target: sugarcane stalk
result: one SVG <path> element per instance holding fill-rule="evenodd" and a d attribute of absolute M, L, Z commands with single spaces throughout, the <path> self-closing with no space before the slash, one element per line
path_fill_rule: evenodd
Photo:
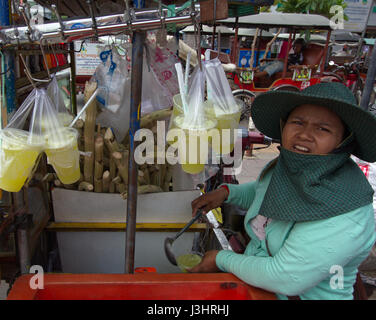
<path fill-rule="evenodd" d="M 144 172 L 142 170 L 138 170 L 138 184 L 141 185 L 145 185 L 146 183 L 146 181 L 144 177 Z"/>
<path fill-rule="evenodd" d="M 90 183 L 86 181 L 83 181 L 79 184 L 78 189 L 80 191 L 93 191 L 94 189 L 94 188 L 93 184 Z"/>
<path fill-rule="evenodd" d="M 116 189 L 116 187 L 115 183 L 111 181 L 109 185 L 109 193 L 115 193 Z"/>
<path fill-rule="evenodd" d="M 102 181 L 102 192 L 106 193 L 109 192 L 110 180 L 110 173 L 107 169 L 103 174 L 102 179 L 103 183 Z"/>
<path fill-rule="evenodd" d="M 120 183 L 115 185 L 116 186 L 116 190 L 117 192 L 122 194 L 122 193 L 126 192 L 127 189 L 124 183 Z"/>
<path fill-rule="evenodd" d="M 166 172 L 166 164 L 161 164 L 160 167 L 160 171 L 158 176 L 159 178 L 158 185 L 162 188 L 163 188 Z"/>
<path fill-rule="evenodd" d="M 172 109 L 170 108 L 166 109 L 164 109 L 155 111 L 146 115 L 142 117 L 141 118 L 140 123 L 140 127 L 143 128 L 152 128 L 155 124 L 156 121 L 166 119 L 170 117 L 172 113 Z"/>
<path fill-rule="evenodd" d="M 104 142 L 109 152 L 109 154 L 111 154 L 115 152 L 119 152 L 121 150 L 120 146 L 116 140 L 115 139 L 113 132 L 111 128 L 107 128 L 107 129 L 104 136 Z"/>
<path fill-rule="evenodd" d="M 94 174 L 94 178 L 99 179 L 101 179 L 103 174 L 103 148 L 104 144 L 103 139 L 101 136 L 97 136 L 95 140 L 95 157 Z"/>
<path fill-rule="evenodd" d="M 138 194 L 154 193 L 159 192 L 163 192 L 163 191 L 159 186 L 153 185 L 143 185 L 138 187 Z M 123 199 L 127 199 L 128 194 L 126 190 L 125 192 L 122 192 L 121 195 Z"/>
<path fill-rule="evenodd" d="M 150 178 L 151 185 L 158 185 L 160 170 L 160 165 L 156 164 L 158 165 L 154 165 L 154 170 L 151 175 L 151 180 Z"/>
<path fill-rule="evenodd" d="M 110 164 L 110 159 L 107 157 L 103 157 L 103 167 L 105 168 L 109 168 Z"/>
<path fill-rule="evenodd" d="M 128 161 L 129 153 L 130 152 L 126 151 L 122 153 L 118 152 L 116 152 L 112 153 L 112 157 L 114 160 L 118 170 L 118 173 L 122 179 L 125 184 L 129 183 L 128 182 Z"/>
<path fill-rule="evenodd" d="M 166 167 L 166 172 L 163 187 L 163 191 L 168 192 L 169 190 L 169 189 L 173 174 L 173 168 L 172 166 L 167 164 Z"/>
<path fill-rule="evenodd" d="M 150 183 L 150 175 L 148 167 L 148 165 L 146 164 L 142 165 L 141 164 L 140 169 L 141 169 L 143 173 L 143 177 L 145 181 L 145 184 L 149 185 Z"/>
<path fill-rule="evenodd" d="M 101 193 L 103 189 L 102 184 L 102 177 L 99 179 L 98 179 L 94 177 L 94 192 Z"/>
<path fill-rule="evenodd" d="M 122 178 L 120 176 L 116 176 L 113 180 L 112 178 L 112 182 L 115 184 L 119 184 L 122 183 Z"/>

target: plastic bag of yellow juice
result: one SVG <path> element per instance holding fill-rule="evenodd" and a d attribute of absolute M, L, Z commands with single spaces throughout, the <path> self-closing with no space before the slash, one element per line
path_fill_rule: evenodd
<path fill-rule="evenodd" d="M 217 154 L 228 154 L 233 150 L 236 137 L 234 130 L 238 128 L 241 114 L 241 107 L 234 97 L 223 68 L 218 58 L 208 60 L 203 63 L 207 85 L 207 94 L 208 100 L 206 104 L 206 114 L 211 118 L 217 120 L 217 128 L 220 132 L 220 139 L 213 139 L 212 148 Z"/>

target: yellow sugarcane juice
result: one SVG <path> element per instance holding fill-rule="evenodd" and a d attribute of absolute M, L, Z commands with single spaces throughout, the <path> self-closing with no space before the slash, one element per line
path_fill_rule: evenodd
<path fill-rule="evenodd" d="M 176 94 L 173 98 L 173 110 L 170 118 L 168 131 L 169 130 L 171 130 L 177 128 L 175 122 L 176 117 L 183 115 L 184 115 L 184 111 L 183 111 L 181 95 L 180 94 Z M 170 140 L 168 139 L 166 140 L 170 145 L 176 142 L 177 140 L 176 136 L 174 140 Z"/>
<path fill-rule="evenodd" d="M 73 120 L 73 116 L 67 112 L 59 112 L 57 116 L 58 116 L 59 121 L 62 123 L 64 127 L 68 127 Z"/>
<path fill-rule="evenodd" d="M 195 125 L 191 123 L 183 116 L 179 116 L 175 118 L 175 124 L 177 128 L 183 130 L 184 134 L 184 138 L 178 141 L 179 149 L 179 158 L 183 171 L 184 171 L 190 174 L 196 174 L 202 171 L 207 161 L 208 155 L 209 131 L 216 127 L 216 120 L 206 119 L 199 125 Z"/>
<path fill-rule="evenodd" d="M 31 138 L 28 132 L 18 129 L 10 128 L 6 128 L 0 131 L 0 143 L 1 147 L 0 152 L 0 189 L 10 192 L 16 192 L 20 191 L 30 174 L 31 174 L 36 160 L 43 147 L 42 138 L 35 135 Z"/>
<path fill-rule="evenodd" d="M 234 140 L 234 130 L 238 128 L 241 114 L 240 108 L 237 106 L 232 110 L 237 112 L 225 113 L 210 101 L 209 100 L 206 102 L 207 106 L 205 109 L 205 111 L 208 117 L 217 121 L 217 125 L 216 127 L 219 131 L 220 140 L 212 138 L 212 148 L 216 153 L 221 154 L 227 154 L 231 152 L 234 148 L 235 141 Z"/>
<path fill-rule="evenodd" d="M 200 256 L 196 254 L 185 254 L 177 257 L 177 259 L 176 259 L 178 267 L 180 268 L 182 272 L 186 273 L 188 268 L 189 269 L 190 269 L 194 267 L 200 263 L 202 259 L 201 256 Z"/>
<path fill-rule="evenodd" d="M 42 133 L 49 135 L 51 131 L 55 131 L 57 127 L 58 128 L 63 127 L 68 127 L 73 120 L 73 116 L 67 112 L 60 112 L 55 115 L 51 115 L 48 117 L 42 117 L 41 120 L 41 127 Z"/>
<path fill-rule="evenodd" d="M 45 152 L 48 158 L 48 162 L 52 165 L 58 177 L 63 184 L 71 184 L 77 182 L 80 178 L 79 155 L 78 147 L 77 143 L 78 133 L 74 128 L 61 128 L 50 136 L 46 136 L 46 147 Z"/>

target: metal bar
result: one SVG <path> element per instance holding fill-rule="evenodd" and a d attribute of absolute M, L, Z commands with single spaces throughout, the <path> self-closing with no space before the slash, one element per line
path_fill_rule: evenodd
<path fill-rule="evenodd" d="M 6 124 L 11 115 L 12 115 L 16 108 L 16 101 L 15 78 L 15 50 L 4 50 L 4 70 L 0 71 L 3 72 L 9 70 L 6 75 L 3 79 L 5 79 L 6 102 L 6 106 L 1 106 L 6 108 L 6 118 L 4 111 L 4 116 L 3 123 Z M 10 25 L 10 8 L 8 0 L 0 0 L 0 25 L 1 27 Z M 1 63 L 0 68 L 1 70 Z"/>
<path fill-rule="evenodd" d="M 127 23 L 122 23 L 114 25 L 102 26 L 97 27 L 98 36 L 111 34 L 114 33 L 125 32 L 129 30 L 129 26 L 131 26 L 133 31 L 143 31 L 160 28 L 161 24 L 160 19 L 156 20 L 142 21 L 134 21 L 129 24 Z M 85 28 L 81 29 L 77 29 L 65 30 L 64 34 L 67 38 L 68 42 L 82 38 L 95 36 L 95 31 L 91 28 Z M 192 16 L 185 16 L 183 17 L 174 17 L 166 18 L 165 21 L 166 24 L 171 23 L 182 24 L 186 23 L 187 24 L 192 23 Z M 50 40 L 58 39 L 60 33 L 56 32 L 51 33 L 47 33 L 43 36 Z"/>
<path fill-rule="evenodd" d="M 374 47 L 372 51 L 371 59 L 369 65 L 366 79 L 365 83 L 360 104 L 360 107 L 365 110 L 368 110 L 369 103 L 371 95 L 373 89 L 376 76 L 376 48 Z"/>
<path fill-rule="evenodd" d="M 91 223 L 83 222 L 52 222 L 45 228 L 49 231 L 118 231 L 123 232 L 126 228 L 127 223 L 111 222 L 89 222 Z M 187 224 L 184 223 L 136 223 L 136 231 L 166 231 L 170 232 L 179 231 Z M 195 232 L 199 231 L 206 230 L 207 226 L 205 223 L 194 223 L 186 232 Z"/>
<path fill-rule="evenodd" d="M 129 164 L 128 189 L 127 212 L 126 240 L 125 255 L 125 273 L 134 273 L 134 268 L 135 240 L 137 208 L 137 191 L 138 169 L 134 158 L 134 154 L 137 144 L 134 140 L 135 133 L 140 127 L 141 104 L 143 59 L 143 53 L 144 41 L 146 36 L 145 32 L 137 32 L 133 34 L 132 45 L 132 64 L 131 85 L 130 108 L 130 127 L 129 131 L 130 149 Z"/>
<path fill-rule="evenodd" d="M 363 45 L 364 38 L 366 34 L 367 28 L 368 23 L 372 12 L 373 12 L 374 4 L 373 2 L 370 6 L 367 17 L 361 36 L 358 42 L 358 46 L 357 51 L 355 58 L 355 59 L 360 58 L 360 56 Z"/>
<path fill-rule="evenodd" d="M 74 43 L 69 43 L 70 48 L 69 55 L 70 55 L 71 75 L 71 102 L 72 110 L 71 110 L 74 115 L 77 115 L 77 96 L 76 91 L 77 93 L 76 82 L 76 63 L 74 49 Z"/>
<path fill-rule="evenodd" d="M 29 247 L 28 236 L 26 227 L 19 227 L 17 231 L 17 242 L 19 257 L 19 261 L 21 274 L 27 274 L 29 273 L 30 265 L 30 251 Z"/>
<path fill-rule="evenodd" d="M 291 48 L 292 35 L 293 31 L 295 34 L 295 31 L 291 29 L 290 28 L 289 33 L 288 46 L 286 54 L 284 61 L 284 67 L 283 71 L 282 78 L 285 78 L 286 76 L 288 62 L 288 58 L 289 52 Z"/>
<path fill-rule="evenodd" d="M 329 44 L 331 35 L 331 31 L 329 29 L 327 36 L 324 52 L 321 63 L 320 68 L 320 78 L 321 76 L 322 78 L 325 67 L 328 51 Z"/>
<path fill-rule="evenodd" d="M 161 28 L 160 19 L 133 21 L 129 24 L 126 22 L 118 23 L 110 25 L 100 25 L 101 22 L 105 23 L 109 19 L 114 19 L 114 17 L 118 17 L 122 19 L 124 15 L 113 15 L 115 16 L 99 17 L 96 19 L 98 25 L 96 30 L 99 36 L 129 31 L 129 27 L 130 25 L 133 31 L 143 31 Z M 43 31 L 43 28 L 48 27 L 48 24 L 34 27 L 43 35 L 44 38 L 48 39 L 50 43 L 59 42 L 72 42 L 72 41 L 95 36 L 95 30 L 91 27 L 76 29 L 71 29 L 65 28 L 64 34 L 68 39 L 62 39 L 59 23 L 51 23 L 51 29 L 56 29 L 56 31 Z M 192 24 L 192 15 L 185 15 L 187 16 L 175 17 L 169 17 L 165 18 L 165 24 L 172 23 L 182 25 L 187 25 Z M 31 41 L 24 39 L 17 40 L 16 37 L 12 38 L 9 35 L 6 43 L 17 45 L 18 44 L 28 43 Z M 1 31 L 6 34 L 11 33 L 16 33 L 15 28 L 8 28 Z M 21 33 L 25 33 L 25 28 L 27 31 L 27 27 L 19 27 L 17 30 Z M 92 19 L 79 19 L 80 22 L 88 20 L 88 24 Z M 147 13 L 154 12 L 158 13 L 158 9 L 153 11 L 146 11 Z M 1 40 L 0 43 L 4 43 L 4 40 Z M 68 23 L 73 24 L 73 20 Z M 141 11 L 136 14 L 142 13 Z"/>

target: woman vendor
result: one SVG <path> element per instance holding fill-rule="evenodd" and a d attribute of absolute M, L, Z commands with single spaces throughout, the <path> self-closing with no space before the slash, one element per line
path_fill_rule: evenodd
<path fill-rule="evenodd" d="M 265 167 L 256 181 L 240 185 L 222 185 L 217 189 L 192 201 L 193 216 L 200 207 L 206 212 L 221 205 L 223 202 L 238 205 L 248 210 L 244 221 L 245 229 L 251 239 L 243 255 L 227 250 L 207 252 L 200 264 L 190 270 L 190 272 L 229 272 L 251 285 L 276 293 L 278 299 L 288 299 L 293 296 L 299 299 L 353 299 L 353 287 L 356 280 L 358 266 L 366 259 L 375 241 L 375 225 L 373 209 L 373 190 L 362 172 L 350 157 L 351 153 L 368 162 L 376 162 L 376 117 L 358 107 L 351 91 L 340 83 L 321 83 L 307 88 L 299 92 L 283 91 L 272 91 L 258 96 L 252 106 L 252 118 L 258 130 L 269 137 L 281 140 L 280 155 Z"/>

